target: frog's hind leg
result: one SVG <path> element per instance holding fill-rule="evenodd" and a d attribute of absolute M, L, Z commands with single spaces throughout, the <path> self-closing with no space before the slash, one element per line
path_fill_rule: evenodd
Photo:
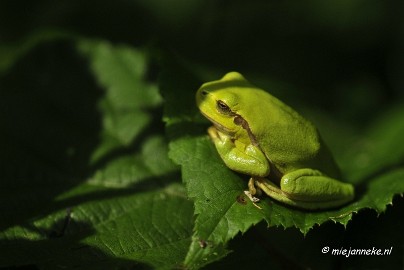
<path fill-rule="evenodd" d="M 259 178 L 255 181 L 255 185 L 264 191 L 269 196 L 283 203 L 300 208 L 312 210 L 317 209 L 322 209 L 336 207 L 344 204 L 352 200 L 354 196 L 354 190 L 352 184 L 343 183 L 327 176 L 316 170 L 308 169 L 300 169 L 285 175 L 281 179 L 279 187 L 265 178 Z"/>
<path fill-rule="evenodd" d="M 288 194 L 290 198 L 299 201 L 316 203 L 319 206 L 323 205 L 325 207 L 318 207 L 320 208 L 325 208 L 338 206 L 350 201 L 354 198 L 354 188 L 351 184 L 342 182 L 327 176 L 316 170 L 310 169 L 300 169 L 283 176 L 281 180 L 280 187 L 282 191 Z"/>

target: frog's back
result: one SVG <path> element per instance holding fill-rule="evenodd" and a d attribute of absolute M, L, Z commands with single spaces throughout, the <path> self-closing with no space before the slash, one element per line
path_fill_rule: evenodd
<path fill-rule="evenodd" d="M 301 168 L 310 168 L 319 170 L 332 177 L 339 177 L 339 171 L 330 152 L 322 140 L 315 126 L 291 108 L 265 91 L 260 89 L 249 91 L 249 98 L 244 100 L 249 100 L 249 104 L 242 105 L 243 110 L 239 112 L 245 116 L 245 120 L 250 123 L 249 127 L 257 143 L 272 164 L 283 174 Z M 258 119 L 249 119 L 250 116 Z M 254 106 L 250 104 L 259 104 Z"/>

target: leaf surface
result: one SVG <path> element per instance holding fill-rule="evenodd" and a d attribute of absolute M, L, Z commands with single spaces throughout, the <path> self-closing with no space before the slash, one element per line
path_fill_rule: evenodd
<path fill-rule="evenodd" d="M 179 182 L 178 168 L 168 157 L 168 146 L 161 134 L 148 133 L 140 138 L 139 134 L 144 131 L 152 116 L 148 109 L 156 107 L 162 101 L 155 87 L 143 78 L 148 67 L 147 58 L 142 51 L 133 48 L 118 46 L 102 41 L 91 41 L 79 38 L 77 45 L 81 53 L 87 56 L 95 76 L 104 92 L 94 84 L 92 78 L 84 77 L 85 71 L 77 72 L 83 62 L 78 52 L 72 52 L 72 43 L 61 43 L 40 45 L 18 64 L 20 74 L 18 82 L 7 78 L 2 81 L 1 101 L 8 113 L 0 115 L 6 131 L 1 134 L 2 150 L 0 157 L 4 168 L 1 182 L 0 267 L 9 267 L 27 265 L 34 265 L 42 269 L 68 268 L 83 269 L 115 269 L 122 267 L 169 269 L 181 266 L 191 242 L 193 223 L 193 203 L 187 199 L 184 188 Z M 47 56 L 50 46 L 63 64 L 51 69 L 35 60 Z M 48 85 L 38 84 L 36 80 L 38 73 L 45 73 L 51 79 Z M 81 75 L 72 79 L 73 74 Z"/>

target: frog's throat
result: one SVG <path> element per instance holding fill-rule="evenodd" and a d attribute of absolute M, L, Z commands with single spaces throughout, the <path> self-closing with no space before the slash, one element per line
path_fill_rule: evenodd
<path fill-rule="evenodd" d="M 235 134 L 235 131 L 229 129 L 219 123 L 211 118 L 207 115 L 205 113 L 201 112 L 215 127 L 217 130 L 227 135 L 232 136 Z"/>
<path fill-rule="evenodd" d="M 259 145 L 254 135 L 251 130 L 247 121 L 241 116 L 235 113 L 231 113 L 234 115 L 233 121 L 235 125 L 240 126 L 245 130 L 246 130 L 252 144 L 258 147 L 259 147 Z M 236 132 L 227 128 L 205 114 L 206 113 L 200 112 L 210 121 L 211 121 L 217 130 L 225 134 L 231 136 L 235 136 Z"/>

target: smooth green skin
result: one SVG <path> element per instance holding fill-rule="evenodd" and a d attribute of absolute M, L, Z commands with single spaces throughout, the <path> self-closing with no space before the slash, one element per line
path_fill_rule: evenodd
<path fill-rule="evenodd" d="M 283 203 L 304 209 L 319 209 L 334 208 L 345 204 L 354 198 L 354 189 L 352 185 L 338 181 L 339 171 L 328 149 L 323 142 L 315 126 L 292 109 L 268 93 L 251 85 L 242 75 L 236 72 L 230 72 L 221 79 L 203 84 L 196 94 L 197 105 L 203 115 L 211 121 L 214 125 L 207 130 L 214 143 L 219 154 L 229 169 L 252 176 L 248 184 L 251 195 L 259 195 L 261 190 L 274 199 Z"/>

